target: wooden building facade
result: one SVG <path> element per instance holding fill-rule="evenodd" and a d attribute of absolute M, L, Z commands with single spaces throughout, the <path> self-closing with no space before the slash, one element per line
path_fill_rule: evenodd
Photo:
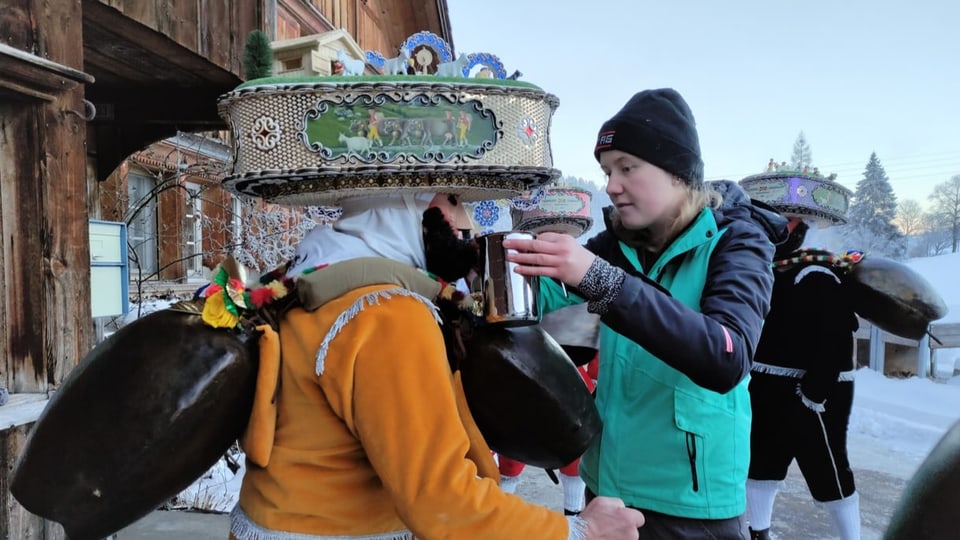
<path fill-rule="evenodd" d="M 173 182 L 176 188 L 156 193 L 156 225 L 170 231 L 169 237 L 157 239 L 158 275 L 176 280 L 189 274 L 198 238 L 189 230 L 197 215 L 228 204 L 227 194 L 212 196 L 191 207 L 191 189 L 200 184 L 216 185 L 218 179 L 200 164 L 218 153 L 188 152 L 171 162 L 167 156 L 196 134 L 226 129 L 216 110 L 217 97 L 242 82 L 242 53 L 248 32 L 259 28 L 278 39 L 344 27 L 364 49 L 390 50 L 411 34 L 425 29 L 451 40 L 445 0 L 196 0 L 185 2 L 156 0 L 5 0 L 0 11 L 0 337 L 0 384 L 10 392 L 9 403 L 0 406 L 0 463 L 10 472 L 34 422 L 69 372 L 94 345 L 94 326 L 91 314 L 89 220 L 94 219 L 123 220 L 129 208 L 130 182 L 144 184 L 143 177 Z M 0 475 L 0 538 L 63 539 L 63 528 L 26 512 L 9 493 L 7 474 Z"/>

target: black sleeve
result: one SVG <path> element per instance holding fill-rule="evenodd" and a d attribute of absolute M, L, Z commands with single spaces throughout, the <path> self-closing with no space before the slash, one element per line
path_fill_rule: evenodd
<path fill-rule="evenodd" d="M 831 270 L 818 266 L 808 266 L 797 274 L 791 296 L 794 305 L 788 307 L 796 326 L 796 342 L 784 346 L 796 347 L 806 364 L 806 373 L 801 381 L 801 391 L 804 397 L 815 404 L 822 404 L 837 381 L 839 373 L 852 367 L 853 343 L 853 333 L 856 329 L 857 322 L 845 289 L 840 280 Z"/>
<path fill-rule="evenodd" d="M 639 344 L 666 363 L 686 375 L 695 383 L 705 388 L 722 393 L 733 389 L 748 373 L 760 334 L 763 319 L 768 312 L 773 280 L 771 265 L 774 247 L 757 228 L 746 225 L 727 229 L 715 248 L 710 261 L 699 312 L 684 305 L 647 278 L 628 272 L 621 292 L 602 319 L 610 328 Z"/>

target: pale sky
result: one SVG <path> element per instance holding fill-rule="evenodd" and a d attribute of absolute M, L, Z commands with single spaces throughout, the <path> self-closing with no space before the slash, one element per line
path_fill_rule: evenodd
<path fill-rule="evenodd" d="M 764 0 L 676 0 L 668 3 L 639 0 L 598 0 L 586 3 L 561 0 L 448 0 L 454 46 L 457 53 L 489 52 L 499 57 L 508 73 L 521 70 L 523 78 L 560 97 L 551 132 L 554 163 L 566 175 L 604 183 L 592 151 L 598 128 L 638 90 L 670 86 L 684 95 L 696 116 L 707 179 L 738 179 L 764 170 L 768 160 L 789 161 L 796 138 L 802 130 L 812 151 L 813 162 L 824 174 L 837 173 L 839 182 L 852 190 L 861 178 L 871 152 L 876 152 L 899 200 L 913 199 L 925 206 L 934 186 L 960 174 L 960 57 L 960 2 L 953 0 L 809 0 L 801 3 Z"/>

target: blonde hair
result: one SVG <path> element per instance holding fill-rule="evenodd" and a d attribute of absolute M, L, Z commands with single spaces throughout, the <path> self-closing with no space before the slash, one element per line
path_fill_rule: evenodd
<path fill-rule="evenodd" d="M 695 207 L 698 211 L 704 208 L 718 208 L 722 205 L 723 199 L 722 194 L 716 191 L 711 184 L 700 182 L 696 184 L 685 183 L 689 188 L 689 202 L 691 206 Z"/>
<path fill-rule="evenodd" d="M 686 188 L 687 194 L 687 199 L 669 228 L 665 238 L 656 239 L 656 243 L 662 249 L 663 245 L 673 240 L 680 231 L 688 226 L 691 221 L 705 208 L 718 208 L 722 203 L 722 194 L 718 192 L 710 185 L 703 182 L 693 183 L 688 182 L 678 177 L 680 184 Z"/>

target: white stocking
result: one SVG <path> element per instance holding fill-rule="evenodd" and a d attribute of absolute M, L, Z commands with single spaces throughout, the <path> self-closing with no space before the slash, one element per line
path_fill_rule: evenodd
<path fill-rule="evenodd" d="M 841 540 L 861 540 L 861 522 L 859 506 L 859 494 L 855 491 L 851 496 L 838 500 L 820 503 L 831 515 L 837 525 Z"/>
<path fill-rule="evenodd" d="M 583 510 L 585 503 L 585 482 L 578 476 L 571 476 L 561 473 L 559 474 L 564 494 L 564 509 L 568 511 L 579 512 Z"/>
<path fill-rule="evenodd" d="M 755 531 L 759 531 L 769 529 L 771 524 L 774 502 L 780 486 L 781 481 L 775 480 L 758 480 L 748 479 L 746 484 L 747 500 L 747 518 L 750 528 Z"/>

